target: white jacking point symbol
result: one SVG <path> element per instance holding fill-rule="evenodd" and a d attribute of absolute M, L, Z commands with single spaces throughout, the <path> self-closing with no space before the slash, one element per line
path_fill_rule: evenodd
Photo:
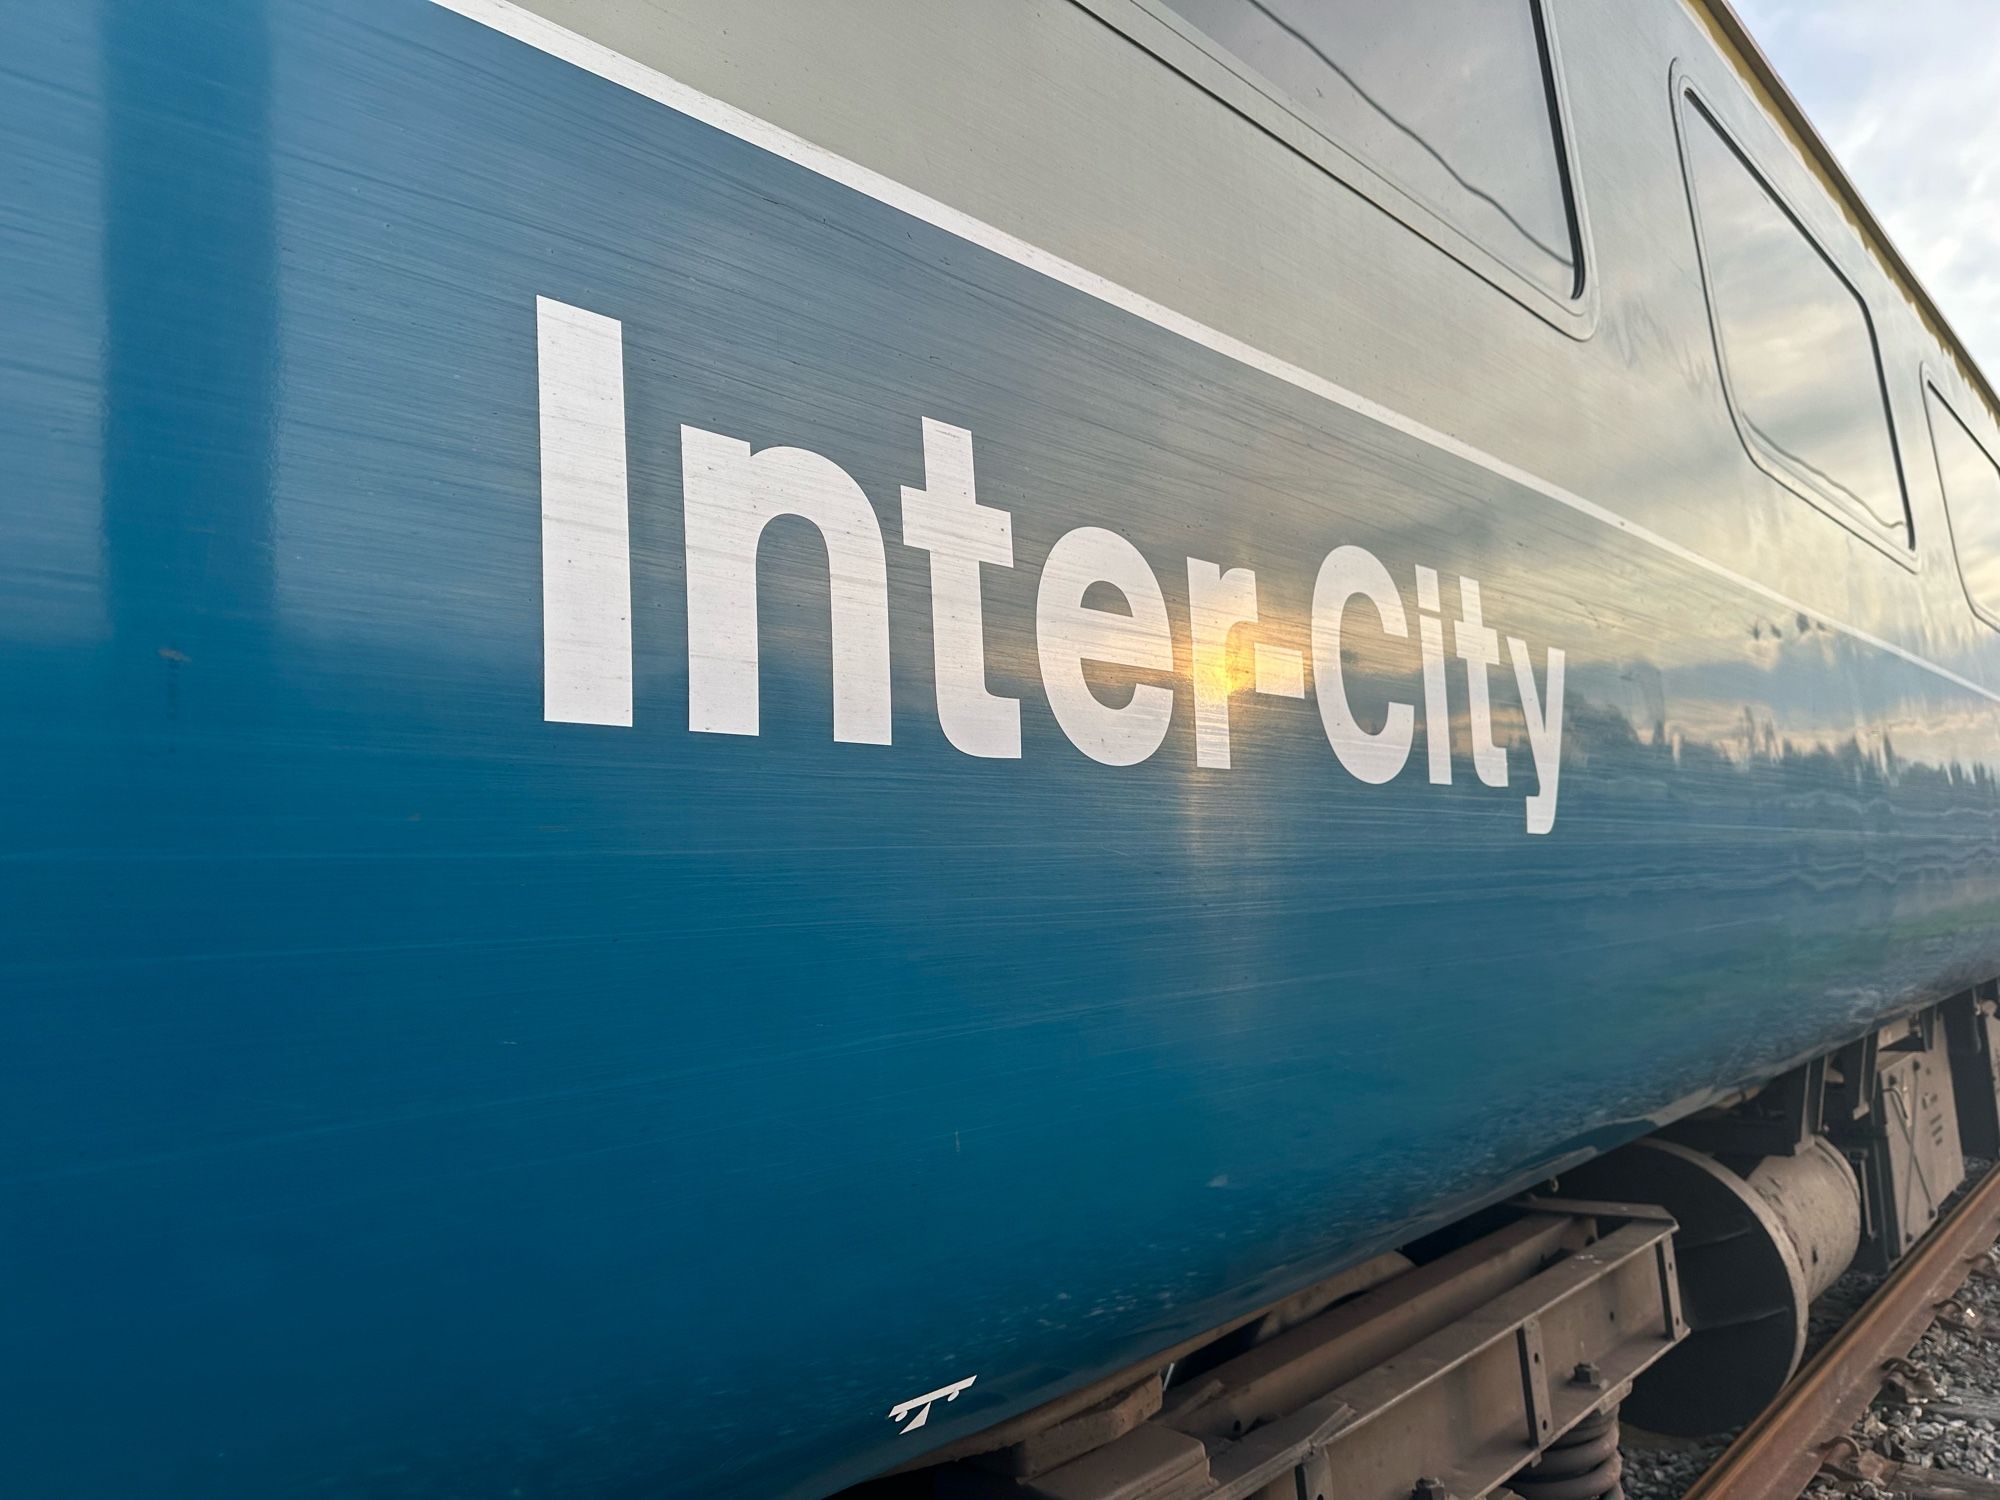
<path fill-rule="evenodd" d="M 938 1401 L 953 1401 L 976 1381 L 976 1375 L 895 1405 L 888 1414 L 889 1419 L 898 1423 L 910 1418 L 900 1429 L 899 1435 L 906 1434 L 924 1426 L 927 1422 L 932 1404 Z"/>

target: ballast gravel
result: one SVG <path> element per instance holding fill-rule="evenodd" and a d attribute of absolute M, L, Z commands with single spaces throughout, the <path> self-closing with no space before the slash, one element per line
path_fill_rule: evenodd
<path fill-rule="evenodd" d="M 1677 1439 L 1661 1437 L 1624 1427 L 1621 1448 L 1625 1461 L 1622 1483 L 1627 1500 L 1678 1500 L 1723 1450 L 1730 1438 L 1726 1434 L 1706 1439 Z"/>

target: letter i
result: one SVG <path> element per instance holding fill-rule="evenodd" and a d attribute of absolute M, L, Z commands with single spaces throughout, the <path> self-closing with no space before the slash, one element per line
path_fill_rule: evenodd
<path fill-rule="evenodd" d="M 1452 781 L 1449 707 L 1438 573 L 1433 569 L 1420 565 L 1415 568 L 1419 609 L 1419 625 L 1425 708 L 1425 725 L 1429 782 L 1444 786 Z"/>

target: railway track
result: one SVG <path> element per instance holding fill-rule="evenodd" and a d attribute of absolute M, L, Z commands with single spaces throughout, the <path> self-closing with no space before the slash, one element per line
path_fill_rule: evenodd
<path fill-rule="evenodd" d="M 1876 1292 L 1792 1380 L 1778 1399 L 1745 1429 L 1686 1494 L 1683 1500 L 1796 1500 L 1824 1470 L 1837 1478 L 1915 1500 L 2000 1500 L 2000 1483 L 1897 1463 L 1858 1448 L 1848 1434 L 1881 1391 L 1886 1366 L 1908 1354 L 2000 1235 L 2000 1165 L 1989 1169 L 1945 1219 L 1887 1277 Z"/>

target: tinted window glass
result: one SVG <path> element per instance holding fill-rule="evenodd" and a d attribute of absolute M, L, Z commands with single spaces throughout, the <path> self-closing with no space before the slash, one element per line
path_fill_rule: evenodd
<path fill-rule="evenodd" d="M 1958 564 L 1968 596 L 1983 614 L 2000 624 L 2000 468 L 1935 391 L 1927 391 L 1930 421 Z"/>
<path fill-rule="evenodd" d="M 1747 436 L 1769 462 L 1840 509 L 1869 533 L 1907 547 L 1910 541 L 1872 330 L 1856 294 L 1703 111 L 1691 102 L 1684 118 L 1711 305 L 1731 399 Z"/>
<path fill-rule="evenodd" d="M 1536 3 L 1532 0 L 1163 0 L 1244 66 L 1240 71 L 1291 111 L 1552 294 L 1568 299 L 1580 289 L 1579 265 Z"/>

